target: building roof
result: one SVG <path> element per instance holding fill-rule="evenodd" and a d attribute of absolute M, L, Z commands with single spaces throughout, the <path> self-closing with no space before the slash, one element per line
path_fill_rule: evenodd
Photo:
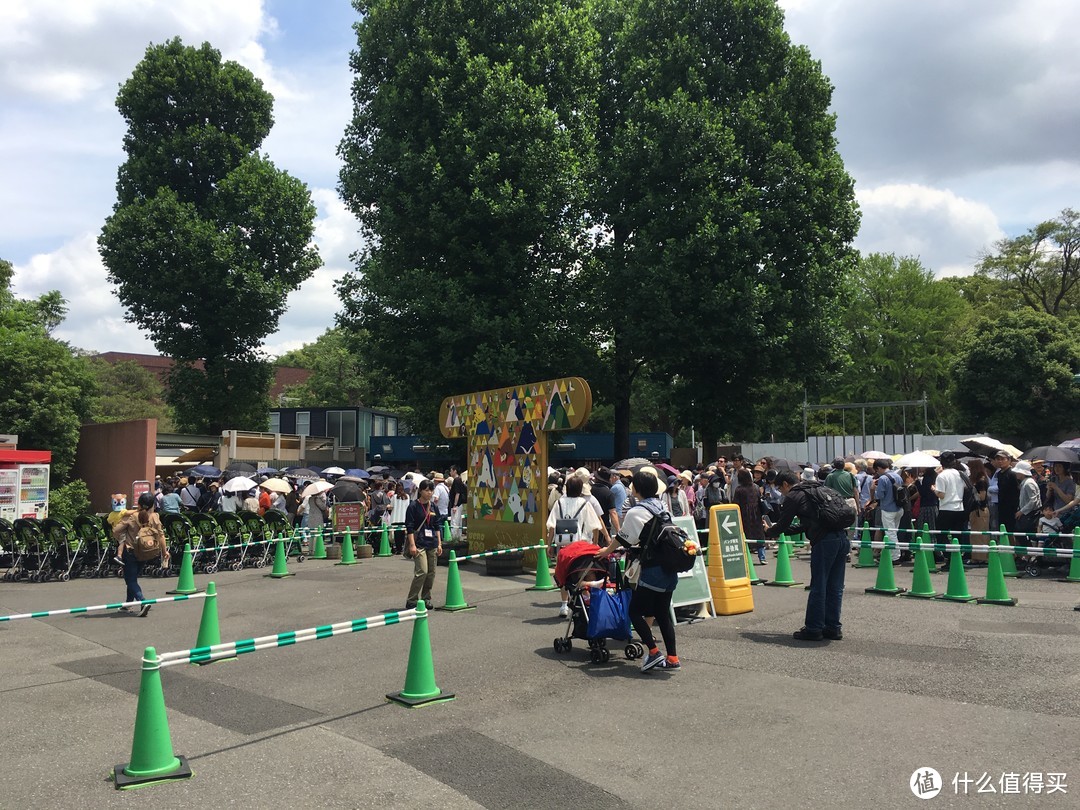
<path fill-rule="evenodd" d="M 104 352 L 94 356 L 112 364 L 129 361 L 154 374 L 162 385 L 166 385 L 166 374 L 174 362 L 172 358 L 156 355 L 122 352 Z M 275 376 L 269 394 L 274 400 L 288 387 L 306 382 L 313 374 L 309 369 L 274 366 Z M 195 367 L 202 369 L 204 364 L 197 360 Z"/>

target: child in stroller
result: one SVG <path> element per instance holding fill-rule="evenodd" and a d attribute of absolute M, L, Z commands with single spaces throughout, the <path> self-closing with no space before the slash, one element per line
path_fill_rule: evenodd
<path fill-rule="evenodd" d="M 623 651 L 626 658 L 632 660 L 644 656 L 644 647 L 631 639 L 628 613 L 629 591 L 618 591 L 613 595 L 608 592 L 609 583 L 621 584 L 616 562 L 611 559 L 597 560 L 595 556 L 600 550 L 598 546 L 585 541 L 578 541 L 561 548 L 558 554 L 555 575 L 556 582 L 568 588 L 570 609 L 564 634 L 554 640 L 554 650 L 558 653 L 568 652 L 572 647 L 572 637 L 586 641 L 590 651 L 590 660 L 594 663 L 605 663 L 611 658 L 607 646 L 607 638 L 628 642 Z M 590 633 L 590 613 L 600 606 L 593 599 L 608 601 L 607 608 L 616 612 L 621 620 L 617 624 L 624 629 L 606 632 Z"/>

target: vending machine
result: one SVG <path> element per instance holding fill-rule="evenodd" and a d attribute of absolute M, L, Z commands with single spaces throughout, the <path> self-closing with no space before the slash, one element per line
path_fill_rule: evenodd
<path fill-rule="evenodd" d="M 43 519 L 48 516 L 48 507 L 51 451 L 38 451 L 0 450 L 0 518 L 10 521 L 20 518 L 34 518 Z"/>

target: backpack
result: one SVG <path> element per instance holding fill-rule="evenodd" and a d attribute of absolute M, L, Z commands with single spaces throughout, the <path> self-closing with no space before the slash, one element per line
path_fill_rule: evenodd
<path fill-rule="evenodd" d="M 847 529 L 855 524 L 857 516 L 856 511 L 840 493 L 824 485 L 807 487 L 808 496 L 815 505 L 817 513 L 815 517 L 819 527 L 825 531 L 834 531 Z"/>
<path fill-rule="evenodd" d="M 670 513 L 666 511 L 655 513 L 642 529 L 639 542 L 640 557 L 642 566 L 659 566 L 667 573 L 680 573 L 688 571 L 693 567 L 697 558 L 698 548 L 696 541 L 692 540 L 682 528 L 673 524 Z"/>
<path fill-rule="evenodd" d="M 160 539 L 165 536 L 161 527 L 153 522 L 149 522 L 144 526 L 140 526 L 133 548 L 136 559 L 140 561 L 147 561 L 161 556 L 160 545 Z"/>
<path fill-rule="evenodd" d="M 893 500 L 895 507 L 901 511 L 907 510 L 909 503 L 909 494 L 906 486 L 904 486 L 902 480 L 899 475 L 891 471 L 889 471 L 883 474 L 888 476 L 893 486 Z"/>
<path fill-rule="evenodd" d="M 566 518 L 563 508 L 563 499 L 559 500 L 559 513 L 560 517 L 556 520 L 554 530 L 554 542 L 560 546 L 568 544 L 578 539 L 579 531 L 579 525 L 577 519 L 583 509 L 590 504 L 587 500 L 583 499 L 583 502 L 571 518 Z"/>
<path fill-rule="evenodd" d="M 979 506 L 974 488 L 968 476 L 961 471 L 958 471 L 962 480 L 964 486 L 962 496 L 962 509 L 964 514 L 970 514 L 976 510 Z"/>

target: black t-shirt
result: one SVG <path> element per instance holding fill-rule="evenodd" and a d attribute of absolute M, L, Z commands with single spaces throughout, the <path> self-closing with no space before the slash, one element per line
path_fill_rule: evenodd
<path fill-rule="evenodd" d="M 450 497 L 449 503 L 451 508 L 464 505 L 467 497 L 467 485 L 462 480 L 460 476 L 455 477 L 449 493 Z"/>
<path fill-rule="evenodd" d="M 610 513 L 615 507 L 615 499 L 609 485 L 602 482 L 592 484 L 591 493 L 596 499 L 600 505 L 602 511 L 601 518 L 606 528 L 610 531 L 612 527 L 610 521 Z"/>

